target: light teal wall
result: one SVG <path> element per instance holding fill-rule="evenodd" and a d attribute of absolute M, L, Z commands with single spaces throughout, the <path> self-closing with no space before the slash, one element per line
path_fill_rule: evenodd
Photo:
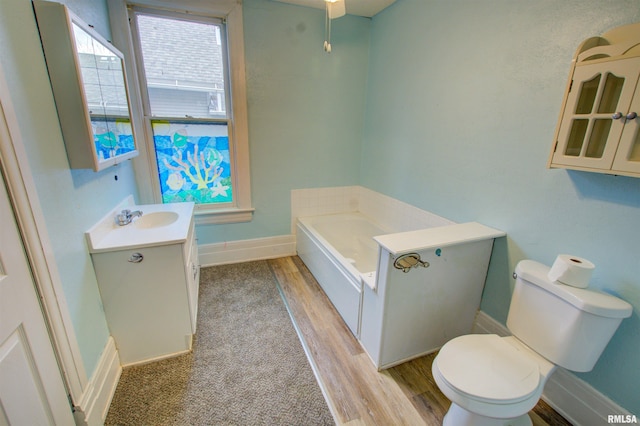
<path fill-rule="evenodd" d="M 197 230 L 200 244 L 265 237 L 290 233 L 290 190 L 297 188 L 352 185 L 358 182 L 367 72 L 370 19 L 352 16 L 347 16 L 334 20 L 332 38 L 333 50 L 330 55 L 323 51 L 325 11 L 264 0 L 244 0 L 243 5 L 248 102 L 250 155 L 252 187 L 252 201 L 256 211 L 252 222 L 243 224 L 199 226 Z"/>
<path fill-rule="evenodd" d="M 637 259 L 640 236 L 640 179 L 545 169 L 571 58 L 581 40 L 620 25 L 640 21 L 638 0 L 602 2 L 595 0 L 481 0 L 401 0 L 371 20 L 350 16 L 333 21 L 333 54 L 323 53 L 324 15 L 322 11 L 262 0 L 244 0 L 245 38 L 253 203 L 257 211 L 251 223 L 198 227 L 200 244 L 289 234 L 290 189 L 360 184 L 457 221 L 475 220 L 505 230 L 509 237 L 496 245 L 481 309 L 504 323 L 513 284 L 509 278 L 516 262 L 527 257 L 550 265 L 558 252 L 583 256 L 597 263 L 592 285 L 620 295 L 640 310 L 640 263 Z M 130 162 L 100 173 L 69 170 L 30 1 L 2 0 L 0 4 L 0 61 L 8 79 L 22 134 L 87 373 L 91 375 L 109 334 L 83 233 L 127 194 L 136 193 Z M 637 359 L 640 323 L 637 313 L 625 320 L 593 372 L 580 376 L 631 412 L 640 413 Z M 69 7 L 108 38 L 108 20 L 104 1 L 68 0 Z"/>
<path fill-rule="evenodd" d="M 129 162 L 99 173 L 87 170 L 70 170 L 54 104 L 31 2 L 27 0 L 1 0 L 0 5 L 0 58 L 19 122 L 19 131 L 23 140 L 34 179 L 65 296 L 77 337 L 81 354 L 87 374 L 91 375 L 108 339 L 109 333 L 92 264 L 84 238 L 84 232 L 129 194 L 137 194 L 132 167 Z M 92 0 L 67 0 L 68 7 L 93 26 L 106 38 L 110 36 L 105 2 Z"/>
<path fill-rule="evenodd" d="M 640 413 L 640 371 L 638 364 L 640 317 L 640 179 L 545 169 L 572 56 L 582 40 L 618 26 L 640 21 L 640 3 L 636 0 L 601 1 L 597 0 L 451 0 L 400 0 L 373 19 L 360 184 L 461 223 L 475 220 L 508 232 L 507 239 L 497 242 L 482 303 L 483 311 L 505 323 L 513 282 L 510 275 L 519 260 L 529 258 L 550 265 L 559 253 L 576 254 L 596 263 L 592 286 L 617 294 L 634 305 L 633 317 L 624 321 L 593 371 L 579 376 L 631 412 Z"/>

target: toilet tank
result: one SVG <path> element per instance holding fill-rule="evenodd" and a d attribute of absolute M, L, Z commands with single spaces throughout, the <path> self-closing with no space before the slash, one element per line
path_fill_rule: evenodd
<path fill-rule="evenodd" d="M 622 320 L 631 315 L 632 306 L 625 301 L 607 294 L 587 289 L 577 288 L 551 281 L 547 277 L 549 267 L 531 260 L 524 260 L 518 263 L 515 271 L 517 276 L 507 321 L 507 327 L 518 339 L 553 363 L 573 371 L 586 372 L 592 369 Z"/>

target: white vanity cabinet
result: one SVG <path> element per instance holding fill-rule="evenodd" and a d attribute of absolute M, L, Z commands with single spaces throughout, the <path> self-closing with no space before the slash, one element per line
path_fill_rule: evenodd
<path fill-rule="evenodd" d="M 593 37 L 583 42 L 574 58 L 551 153 L 547 166 L 640 177 L 640 74 L 640 24 L 632 24 L 612 30 L 601 37 Z"/>
<path fill-rule="evenodd" d="M 91 255 L 95 270 L 109 328 L 117 346 L 122 366 L 157 360 L 189 351 L 192 346 L 192 337 L 196 330 L 199 277 L 198 252 L 194 229 L 194 221 L 192 217 L 187 223 L 186 238 L 164 242 L 152 243 L 120 249 L 103 249 L 98 244 Z M 131 233 L 146 232 L 162 233 L 162 229 L 136 231 L 135 223 L 114 231 L 124 233 L 130 225 Z"/>

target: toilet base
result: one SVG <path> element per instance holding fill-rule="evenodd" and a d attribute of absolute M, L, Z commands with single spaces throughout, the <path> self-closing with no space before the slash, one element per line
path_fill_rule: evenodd
<path fill-rule="evenodd" d="M 532 426 L 532 421 L 526 412 L 524 415 L 514 418 L 507 418 L 509 419 L 488 417 L 482 416 L 464 409 L 455 403 L 452 403 L 443 420 L 443 426 Z"/>

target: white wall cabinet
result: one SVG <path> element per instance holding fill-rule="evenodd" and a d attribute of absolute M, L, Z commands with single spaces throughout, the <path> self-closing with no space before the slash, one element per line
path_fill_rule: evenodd
<path fill-rule="evenodd" d="M 617 28 L 603 35 L 585 40 L 577 51 L 573 61 L 549 160 L 548 167 L 563 168 L 640 177 L 640 72 L 640 23 Z"/>
<path fill-rule="evenodd" d="M 122 366 L 157 360 L 189 351 L 192 346 L 192 336 L 196 331 L 199 278 L 198 252 L 194 231 L 194 222 L 191 218 L 188 236 L 185 242 L 95 253 L 92 257 L 108 324 L 117 346 Z"/>
<path fill-rule="evenodd" d="M 42 44 L 70 166 L 74 169 L 91 169 L 99 171 L 138 155 L 131 119 L 128 91 L 123 55 L 109 42 L 62 4 L 50 1 L 34 0 L 33 2 Z"/>

